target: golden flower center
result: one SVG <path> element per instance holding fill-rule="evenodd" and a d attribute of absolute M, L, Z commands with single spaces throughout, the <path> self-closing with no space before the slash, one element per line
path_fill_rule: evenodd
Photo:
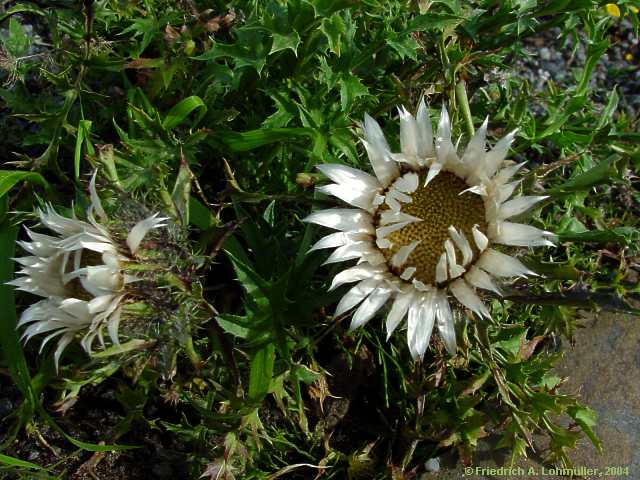
<path fill-rule="evenodd" d="M 476 224 L 481 232 L 486 232 L 487 227 L 484 202 L 481 196 L 470 192 L 461 193 L 469 187 L 464 180 L 452 173 L 442 171 L 425 187 L 426 172 L 421 173 L 417 190 L 411 194 L 412 199 L 411 203 L 401 203 L 401 212 L 423 219 L 423 221 L 412 223 L 390 234 L 386 238 L 392 243 L 391 247 L 381 249 L 391 270 L 399 275 L 408 267 L 417 268 L 413 278 L 427 284 L 436 284 L 435 274 L 438 261 L 445 250 L 444 244 L 450 237 L 448 229 L 453 226 L 468 239 L 473 251 L 472 264 L 480 254 L 473 241 L 472 229 Z M 416 240 L 421 241 L 401 268 L 396 268 L 391 265 L 391 258 L 402 247 Z M 388 209 L 385 204 L 381 209 Z"/>

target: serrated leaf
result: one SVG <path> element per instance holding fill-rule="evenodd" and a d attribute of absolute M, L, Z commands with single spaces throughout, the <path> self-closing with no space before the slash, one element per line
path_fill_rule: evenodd
<path fill-rule="evenodd" d="M 249 335 L 251 331 L 250 328 L 249 318 L 241 316 L 228 314 L 223 314 L 216 317 L 217 322 L 224 331 L 238 338 L 246 339 Z"/>
<path fill-rule="evenodd" d="M 541 383 L 541 385 L 550 390 L 554 389 L 556 387 L 561 383 L 562 379 L 558 376 L 554 374 L 550 373 L 548 373 L 543 376 Z"/>
<path fill-rule="evenodd" d="M 270 55 L 283 50 L 289 49 L 293 51 L 297 57 L 297 49 L 300 43 L 300 37 L 297 31 L 293 30 L 292 32 L 285 35 L 277 33 L 273 33 L 273 42 L 269 53 Z"/>
<path fill-rule="evenodd" d="M 323 19 L 320 28 L 326 37 L 328 42 L 330 51 L 339 57 L 341 55 L 342 37 L 346 34 L 346 30 L 342 16 L 335 14 L 330 17 Z"/>
<path fill-rule="evenodd" d="M 485 369 L 482 373 L 474 377 L 466 388 L 463 390 L 462 395 L 472 395 L 482 387 L 490 377 L 491 373 L 490 369 Z"/>
<path fill-rule="evenodd" d="M 559 241 L 587 242 L 604 243 L 613 242 L 629 244 L 637 243 L 640 239 L 640 230 L 633 227 L 617 227 L 606 230 L 599 230 L 576 232 L 566 232 L 558 234 Z"/>
<path fill-rule="evenodd" d="M 395 50 L 399 54 L 402 59 L 410 58 L 417 61 L 417 49 L 419 45 L 415 39 L 410 36 L 400 36 L 395 39 L 388 39 L 387 44 Z"/>
<path fill-rule="evenodd" d="M 9 36 L 2 42 L 7 50 L 12 56 L 17 58 L 25 56 L 28 52 L 31 44 L 31 40 L 24 30 L 22 25 L 15 17 L 11 17 L 9 23 Z"/>
<path fill-rule="evenodd" d="M 348 111 L 351 107 L 355 99 L 362 96 L 368 95 L 368 88 L 364 85 L 362 83 L 360 79 L 354 75 L 343 75 L 339 81 L 340 87 L 341 107 L 343 111 Z"/>
<path fill-rule="evenodd" d="M 546 190 L 553 195 L 560 195 L 573 192 L 587 190 L 596 185 L 610 184 L 612 179 L 617 175 L 617 171 L 615 167 L 615 162 L 610 159 L 606 159 L 601 161 L 594 167 L 570 179 L 558 187 Z"/>
<path fill-rule="evenodd" d="M 313 7 L 316 17 L 327 17 L 338 11 L 349 7 L 356 3 L 356 0 L 305 0 L 305 2 L 309 4 Z"/>
<path fill-rule="evenodd" d="M 152 16 L 149 16 L 145 18 L 139 17 L 130 25 L 121 32 L 120 35 L 126 35 L 134 32 L 134 37 L 142 35 L 142 39 L 138 47 L 137 51 L 132 54 L 136 58 L 140 56 L 151 42 L 156 35 L 160 32 L 160 23 L 156 17 Z"/>
<path fill-rule="evenodd" d="M 268 54 L 271 49 L 271 42 L 261 30 L 250 27 L 246 27 L 245 29 L 237 31 L 237 42 L 233 44 L 225 44 L 218 42 L 214 43 L 211 49 L 199 56 L 191 58 L 198 60 L 209 61 L 225 57 L 232 59 L 237 70 L 246 67 L 252 67 L 259 75 L 266 64 L 266 59 Z"/>
<path fill-rule="evenodd" d="M 593 429 L 597 423 L 597 415 L 595 411 L 587 407 L 579 405 L 580 406 L 569 408 L 567 412 L 576 422 L 591 441 L 596 448 L 601 452 L 602 448 L 601 443 Z"/>
<path fill-rule="evenodd" d="M 500 349 L 510 354 L 514 358 L 518 358 L 522 344 L 526 341 L 527 329 L 519 327 L 518 328 L 506 329 L 501 332 L 501 336 L 502 340 L 496 341 L 493 343 L 493 347 Z"/>
<path fill-rule="evenodd" d="M 453 28 L 462 22 L 464 19 L 457 15 L 441 13 L 430 13 L 416 16 L 409 24 L 407 28 L 403 33 L 406 34 L 417 31 L 429 31 L 436 30 L 441 31 L 447 28 Z"/>
<path fill-rule="evenodd" d="M 312 384 L 323 376 L 320 372 L 316 372 L 304 365 L 295 365 L 292 371 L 292 374 L 294 378 L 308 385 Z"/>

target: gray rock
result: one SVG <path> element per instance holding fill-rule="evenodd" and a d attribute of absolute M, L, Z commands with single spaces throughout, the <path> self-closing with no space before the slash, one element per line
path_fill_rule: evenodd
<path fill-rule="evenodd" d="M 545 48 L 541 48 L 539 52 L 539 55 L 542 60 L 547 61 L 551 59 L 551 52 L 548 48 L 544 47 Z"/>

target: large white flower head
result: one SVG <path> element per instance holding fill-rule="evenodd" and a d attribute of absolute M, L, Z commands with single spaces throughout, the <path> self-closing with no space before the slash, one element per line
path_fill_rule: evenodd
<path fill-rule="evenodd" d="M 105 327 L 113 344 L 119 344 L 118 332 L 123 302 L 127 294 L 127 285 L 141 280 L 135 276 L 125 273 L 125 266 L 134 262 L 142 241 L 150 230 L 165 226 L 166 219 L 155 214 L 136 223 L 129 232 L 124 243 L 117 241 L 106 226 L 109 221 L 96 191 L 94 174 L 90 183 L 91 204 L 87 212 L 87 221 L 65 217 L 57 213 L 50 204 L 37 211 L 41 223 L 53 232 L 55 236 L 37 233 L 25 227 L 31 242 L 18 241 L 19 245 L 31 255 L 14 259 L 23 267 L 18 272 L 21 276 L 8 283 L 22 290 L 45 298 L 26 309 L 22 314 L 17 328 L 26 327 L 21 337 L 26 341 L 39 334 L 46 334 L 41 345 L 41 350 L 51 340 L 59 336 L 54 358 L 57 369 L 60 356 L 66 347 L 77 337 L 81 338 L 81 346 L 90 354 L 96 337 L 104 347 L 103 331 Z"/>
<path fill-rule="evenodd" d="M 523 277 L 535 274 L 518 260 L 493 248 L 494 244 L 526 247 L 552 245 L 552 234 L 529 225 L 514 223 L 508 220 L 526 211 L 547 196 L 512 196 L 520 182 L 511 179 L 523 165 L 504 161 L 517 131 L 510 133 L 486 151 L 487 119 L 468 143 L 463 154 L 459 156 L 451 138 L 451 124 L 447 110 L 443 107 L 434 138 L 427 106 L 422 100 L 415 117 L 403 107 L 399 109 L 401 153 L 392 153 L 380 126 L 370 116 L 364 115 L 364 142 L 375 176 L 344 165 L 326 164 L 316 167 L 335 183 L 320 187 L 320 191 L 334 196 L 356 208 L 336 208 L 314 212 L 304 220 L 339 231 L 321 238 L 310 250 L 336 248 L 325 263 L 332 263 L 358 259 L 357 265 L 340 272 L 333 280 L 331 288 L 357 282 L 340 301 L 335 312 L 336 317 L 356 307 L 352 317 L 351 329 L 367 323 L 388 301 L 392 303 L 386 319 L 388 339 L 406 316 L 408 345 L 413 358 L 422 358 L 429 343 L 435 324 L 448 351 L 453 355 L 457 349 L 451 298 L 480 317 L 491 317 L 477 289 L 502 293 L 494 281 L 494 277 Z"/>

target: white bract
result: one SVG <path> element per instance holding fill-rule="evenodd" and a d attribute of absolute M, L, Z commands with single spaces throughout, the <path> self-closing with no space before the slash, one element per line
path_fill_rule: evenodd
<path fill-rule="evenodd" d="M 22 314 L 17 328 L 26 327 L 22 335 L 25 342 L 40 334 L 46 334 L 41 345 L 41 351 L 50 340 L 59 337 L 54 356 L 56 368 L 63 351 L 76 336 L 81 337 L 81 345 L 90 355 L 95 338 L 104 346 L 103 331 L 105 327 L 113 344 L 119 345 L 118 331 L 123 300 L 126 296 L 126 286 L 140 279 L 124 273 L 123 269 L 126 264 L 134 261 L 142 240 L 151 229 L 166 226 L 163 222 L 168 219 L 153 215 L 137 223 L 129 233 L 124 247 L 114 240 L 105 225 L 108 219 L 96 191 L 94 175 L 90 183 L 91 205 L 87 212 L 88 222 L 59 215 L 50 204 L 37 212 L 43 225 L 54 232 L 55 236 L 37 233 L 25 227 L 31 242 L 18 241 L 19 245 L 31 255 L 14 259 L 23 267 L 18 272 L 21 276 L 8 283 L 16 288 L 45 298 L 26 309 Z"/>
<path fill-rule="evenodd" d="M 358 259 L 357 265 L 342 271 L 334 278 L 331 289 L 347 283 L 356 283 L 337 304 L 336 316 L 357 307 L 352 317 L 351 328 L 366 324 L 386 303 L 391 302 L 386 322 L 388 337 L 406 317 L 408 344 L 413 358 L 420 358 L 424 355 L 435 325 L 448 351 L 454 355 L 456 348 L 454 317 L 450 303 L 450 294 L 463 306 L 481 317 L 490 317 L 489 311 L 479 295 L 477 288 L 501 293 L 493 278 L 536 275 L 518 260 L 493 248 L 494 244 L 531 247 L 552 244 L 552 234 L 529 225 L 508 221 L 548 197 L 544 196 L 512 196 L 519 183 L 511 179 L 523 165 L 504 161 L 517 131 L 510 132 L 490 150 L 486 150 L 487 119 L 469 142 L 463 154 L 459 156 L 451 138 L 451 126 L 447 110 L 443 108 L 434 137 L 427 107 L 422 100 L 415 118 L 403 107 L 399 110 L 401 153 L 392 153 L 380 127 L 370 116 L 364 115 L 364 142 L 375 176 L 340 164 L 323 164 L 317 168 L 335 183 L 318 188 L 324 193 L 334 196 L 356 208 L 336 208 L 314 212 L 304 220 L 338 231 L 321 238 L 310 250 L 336 248 L 325 263 L 331 263 Z"/>

